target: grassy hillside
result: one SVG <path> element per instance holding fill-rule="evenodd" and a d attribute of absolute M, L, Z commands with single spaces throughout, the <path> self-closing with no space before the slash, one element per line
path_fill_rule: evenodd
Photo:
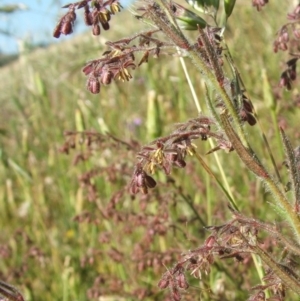
<path fill-rule="evenodd" d="M 102 88 L 100 95 L 91 95 L 85 88 L 85 77 L 80 71 L 87 60 L 100 56 L 105 49 L 103 45 L 107 39 L 114 40 L 141 30 L 143 24 L 136 25 L 135 21 L 127 12 L 114 17 L 111 30 L 96 39 L 87 34 L 31 53 L 24 53 L 19 60 L 0 69 L 0 228 L 0 278 L 17 286 L 24 294 L 27 300 L 168 300 L 167 294 L 156 287 L 162 273 L 175 262 L 180 253 L 199 246 L 208 234 L 202 226 L 224 222 L 230 215 L 224 195 L 196 162 L 191 159 L 185 170 L 177 169 L 168 180 L 162 174 L 157 177 L 161 185 L 146 196 L 131 197 L 124 187 L 129 183 L 138 144 L 133 139 L 143 144 L 150 141 L 147 126 L 147 108 L 154 91 L 160 106 L 159 124 L 163 134 L 169 133 L 173 124 L 198 116 L 178 58 L 163 57 L 153 60 L 134 72 L 134 79 L 128 83 L 117 82 Z M 286 130 L 294 145 L 298 146 L 299 136 L 297 127 L 300 116 L 297 87 L 290 92 L 282 92 L 284 97 L 278 100 L 277 110 L 273 113 L 264 96 L 261 71 L 265 69 L 271 85 L 276 92 L 281 64 L 288 56 L 272 53 L 272 41 L 278 28 L 284 21 L 287 8 L 271 3 L 267 9 L 258 13 L 248 5 L 241 4 L 232 18 L 226 38 L 252 100 L 259 114 L 263 127 L 283 176 L 286 177 L 282 164 L 284 159 L 275 124 L 280 123 Z M 246 300 L 251 287 L 260 281 L 255 269 L 249 270 L 250 262 L 239 264 L 232 261 L 237 272 L 246 276 L 238 280 L 227 262 L 221 263 L 202 281 L 191 278 L 186 300 Z M 275 217 L 274 211 L 265 209 L 268 196 L 259 182 L 239 165 L 235 153 L 227 154 L 220 153 L 220 158 L 233 193 L 241 209 L 248 213 L 272 222 Z M 107 132 L 129 143 L 130 147 L 112 140 L 96 143 L 87 160 L 74 165 L 75 156 L 87 150 L 83 137 L 75 138 L 77 146 L 68 156 L 60 151 L 64 141 L 64 131 L 87 130 L 103 133 Z M 265 161 L 269 161 L 257 127 L 247 129 L 248 135 Z M 200 100 L 205 98 L 201 78 L 188 61 L 188 69 Z M 206 156 L 206 161 L 218 176 L 219 172 L 212 156 Z M 87 185 L 82 176 L 91 170 L 96 174 Z M 199 153 L 205 154 L 210 146 L 199 141 Z M 297 296 L 291 295 L 290 300 L 298 300 Z"/>

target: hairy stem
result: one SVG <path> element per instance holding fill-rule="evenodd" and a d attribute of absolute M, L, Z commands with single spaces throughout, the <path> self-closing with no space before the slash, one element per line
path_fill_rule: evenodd
<path fill-rule="evenodd" d="M 252 246 L 252 248 L 256 254 L 258 254 L 261 258 L 275 273 L 285 284 L 288 287 L 296 293 L 300 295 L 300 284 L 299 277 L 294 273 L 293 273 L 291 269 L 275 261 L 271 256 L 258 246 L 256 245 L 257 246 Z"/>
<path fill-rule="evenodd" d="M 220 78 L 219 72 L 214 73 L 209 67 L 203 58 L 199 51 L 198 47 L 191 45 L 182 32 L 175 21 L 169 6 L 171 5 L 165 1 L 167 0 L 158 0 L 157 3 L 165 14 L 168 20 L 163 19 L 157 12 L 157 10 L 154 5 L 152 10 L 151 8 L 149 11 L 152 20 L 173 43 L 178 47 L 187 53 L 190 58 L 194 63 L 197 69 L 205 76 L 206 80 L 216 91 L 222 99 L 233 120 L 234 127 L 235 127 L 239 136 L 243 143 L 243 144 L 248 145 L 247 140 L 242 126 L 239 117 L 233 104 L 229 96 L 224 87 L 223 81 Z M 201 29 L 202 39 L 205 34 Z M 213 55 L 214 54 L 208 53 L 212 56 L 212 60 L 214 60 Z M 208 51 L 214 51 L 209 49 L 208 49 Z M 213 63 L 217 64 L 216 62 Z"/>
<path fill-rule="evenodd" d="M 215 75 L 206 64 L 203 60 L 200 54 L 195 47 L 191 47 L 188 51 L 189 56 L 192 60 L 196 66 L 205 77 L 207 81 L 217 92 L 221 97 L 227 109 L 233 120 L 234 127 L 237 129 L 238 135 L 243 142 L 243 144 L 248 145 L 247 140 L 245 134 L 241 125 L 239 117 L 233 104 L 223 85 L 219 83 Z"/>
<path fill-rule="evenodd" d="M 234 130 L 228 118 L 228 113 L 225 109 L 220 115 L 222 124 L 226 134 L 228 138 L 231 142 L 235 150 L 240 158 L 244 163 L 247 167 L 250 170 L 263 181 L 274 197 L 276 201 L 278 206 L 284 210 L 285 216 L 293 229 L 298 243 L 300 240 L 300 219 L 289 202 L 272 177 L 268 173 L 262 164 L 261 164 L 253 150 L 250 148 L 246 148 L 243 144 Z"/>

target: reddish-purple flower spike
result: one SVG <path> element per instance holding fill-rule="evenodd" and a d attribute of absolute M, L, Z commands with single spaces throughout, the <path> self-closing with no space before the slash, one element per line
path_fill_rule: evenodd
<path fill-rule="evenodd" d="M 214 262 L 214 255 L 213 254 L 209 254 L 206 259 L 207 259 L 208 263 L 212 265 Z"/>
<path fill-rule="evenodd" d="M 286 88 L 289 92 L 292 88 L 292 86 L 291 81 L 288 81 L 286 85 Z"/>
<path fill-rule="evenodd" d="M 141 192 L 142 190 L 142 193 L 147 194 L 148 192 L 148 188 L 154 188 L 156 185 L 156 181 L 144 171 L 142 166 L 141 163 L 138 163 L 135 169 L 133 174 L 132 179 L 130 186 L 130 192 L 134 194 L 136 194 L 140 188 Z"/>
<path fill-rule="evenodd" d="M 293 81 L 295 80 L 297 75 L 295 70 L 288 70 L 288 74 L 289 78 Z"/>
<path fill-rule="evenodd" d="M 87 3 L 87 1 L 82 1 L 78 3 L 77 1 L 78 6 L 77 4 L 77 9 L 81 9 L 80 8 L 88 6 Z"/>
<path fill-rule="evenodd" d="M 92 33 L 95 37 L 96 36 L 100 35 L 101 31 L 100 26 L 98 24 L 94 24 L 93 26 Z"/>
<path fill-rule="evenodd" d="M 104 22 L 102 23 L 101 21 L 101 24 L 104 30 L 109 30 L 110 27 L 108 22 Z"/>
<path fill-rule="evenodd" d="M 74 22 L 76 19 L 76 13 L 74 12 L 74 8 L 73 8 L 66 14 L 65 19 L 68 23 L 69 22 L 74 23 Z"/>
<path fill-rule="evenodd" d="M 287 43 L 289 40 L 289 36 L 288 32 L 286 28 L 283 29 L 285 30 L 282 30 L 278 38 L 278 42 L 281 43 Z"/>
<path fill-rule="evenodd" d="M 288 67 L 296 68 L 296 64 L 298 60 L 298 58 L 293 58 L 286 62 L 287 66 L 288 64 Z"/>
<path fill-rule="evenodd" d="M 291 80 L 288 75 L 288 71 L 284 71 L 281 75 L 279 85 L 281 87 L 286 87 L 287 90 L 291 90 Z"/>
<path fill-rule="evenodd" d="M 153 57 L 154 58 L 158 58 L 160 53 L 160 48 L 158 47 L 154 50 Z"/>
<path fill-rule="evenodd" d="M 89 3 L 90 1 L 83 1 L 69 4 L 64 6 L 63 8 L 68 8 L 69 12 L 63 16 L 60 20 L 60 24 L 56 26 L 54 31 L 53 36 L 59 38 L 61 33 L 65 34 L 69 34 L 73 32 L 73 25 L 76 18 L 75 9 L 84 8 L 84 21 L 87 26 L 93 26 L 92 32 L 94 36 L 100 35 L 100 29 L 99 24 L 101 24 L 105 31 L 110 28 L 109 23 L 112 14 L 120 11 L 122 7 L 118 1 L 92 1 L 90 8 Z M 110 10 L 105 7 L 110 6 Z"/>
<path fill-rule="evenodd" d="M 84 14 L 84 21 L 87 26 L 89 26 L 93 25 L 93 19 L 89 9 L 89 6 L 87 5 L 83 8 L 85 9 Z"/>
<path fill-rule="evenodd" d="M 68 35 L 72 33 L 73 31 L 72 25 L 71 22 L 66 22 L 62 24 L 61 29 L 61 33 L 65 35 Z"/>
<path fill-rule="evenodd" d="M 280 50 L 285 51 L 289 48 L 288 47 L 286 43 L 279 43 L 278 46 Z"/>
<path fill-rule="evenodd" d="M 106 85 L 110 84 L 113 78 L 113 73 L 109 70 L 102 70 L 102 72 L 100 78 L 100 82 L 105 85 Z"/>
<path fill-rule="evenodd" d="M 300 39 L 300 30 L 295 28 L 294 30 L 293 28 L 293 32 L 295 39 Z"/>
<path fill-rule="evenodd" d="M 291 20 L 295 20 L 300 19 L 300 4 L 298 4 L 294 10 L 293 12 L 288 14 L 288 19 Z"/>
<path fill-rule="evenodd" d="M 61 28 L 62 24 L 60 21 L 55 28 L 53 34 L 53 35 L 55 38 L 59 38 L 61 34 Z"/>
<path fill-rule="evenodd" d="M 160 289 L 165 289 L 169 286 L 170 282 L 169 280 L 163 278 L 159 281 L 158 286 Z"/>
<path fill-rule="evenodd" d="M 185 290 L 189 288 L 189 284 L 187 283 L 185 275 L 182 273 L 180 273 L 176 278 L 179 288 L 183 289 Z"/>
<path fill-rule="evenodd" d="M 212 249 L 214 246 L 216 242 L 216 237 L 213 235 L 209 236 L 205 241 L 205 246 L 209 248 L 210 249 Z"/>
<path fill-rule="evenodd" d="M 261 11 L 260 10 L 264 5 L 268 3 L 268 0 L 252 0 L 252 5 L 257 8 L 257 11 Z"/>
<path fill-rule="evenodd" d="M 148 186 L 146 187 L 153 188 L 156 186 L 156 181 L 150 176 L 146 174 L 145 175 L 145 184 Z"/>
<path fill-rule="evenodd" d="M 289 79 L 288 78 L 287 73 L 285 70 L 281 75 L 279 86 L 280 84 L 280 87 L 282 87 L 286 86 Z"/>
<path fill-rule="evenodd" d="M 99 22 L 98 15 L 98 11 L 99 10 L 95 9 L 91 12 L 91 17 L 93 24 L 98 24 Z"/>
<path fill-rule="evenodd" d="M 245 122 L 246 121 L 250 124 L 248 125 L 254 126 L 256 124 L 256 120 L 255 117 L 244 108 L 242 108 L 239 113 L 241 120 Z"/>
<path fill-rule="evenodd" d="M 247 121 L 250 126 L 254 126 L 257 122 L 255 118 L 251 113 L 247 113 Z"/>
<path fill-rule="evenodd" d="M 181 299 L 181 295 L 179 289 L 175 286 L 173 286 L 172 289 L 172 297 L 174 301 L 180 301 Z"/>
<path fill-rule="evenodd" d="M 256 294 L 251 296 L 249 300 L 250 301 L 264 301 L 266 300 L 265 293 L 262 291 L 261 291 L 257 293 Z"/>
<path fill-rule="evenodd" d="M 130 185 L 129 192 L 130 190 L 130 193 L 134 195 L 138 193 L 139 189 L 140 188 L 136 185 L 137 184 L 132 182 Z"/>
<path fill-rule="evenodd" d="M 171 161 L 165 160 L 162 165 L 162 167 L 166 175 L 169 175 L 171 172 L 171 168 L 172 166 L 170 162 Z"/>
<path fill-rule="evenodd" d="M 141 172 L 139 172 L 135 175 L 135 179 L 137 187 L 142 187 L 144 184 L 144 174 L 142 170 Z"/>
<path fill-rule="evenodd" d="M 98 94 L 100 91 L 100 84 L 99 79 L 93 76 L 90 76 L 87 81 L 87 88 L 90 92 L 94 94 Z"/>
<path fill-rule="evenodd" d="M 64 8 L 68 8 L 72 6 L 73 4 L 74 3 L 71 3 L 67 4 L 61 7 Z"/>
<path fill-rule="evenodd" d="M 82 70 L 85 75 L 87 75 L 91 74 L 94 70 L 93 62 L 91 62 L 87 64 Z"/>
<path fill-rule="evenodd" d="M 176 154 L 175 159 L 173 162 L 174 165 L 180 168 L 184 168 L 186 165 L 186 163 L 182 157 L 183 156 L 177 155 Z"/>
<path fill-rule="evenodd" d="M 287 63 L 288 68 L 281 74 L 279 86 L 282 87 L 286 87 L 287 90 L 291 90 L 292 86 L 292 81 L 296 80 L 297 75 L 296 70 L 296 69 L 298 58 L 294 58 L 290 60 Z"/>
<path fill-rule="evenodd" d="M 247 97 L 243 94 L 243 106 L 248 112 L 252 113 L 253 111 L 253 106 L 252 104 Z"/>
<path fill-rule="evenodd" d="M 73 31 L 73 25 L 76 18 L 76 15 L 74 11 L 74 7 L 71 7 L 68 13 L 65 14 L 61 19 L 57 25 L 54 30 L 53 35 L 55 38 L 59 38 L 61 33 L 62 34 L 67 35 L 72 33 Z"/>

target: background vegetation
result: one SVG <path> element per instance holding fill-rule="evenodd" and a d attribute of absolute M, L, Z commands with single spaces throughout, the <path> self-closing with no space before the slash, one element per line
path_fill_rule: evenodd
<path fill-rule="evenodd" d="M 147 300 L 167 300 L 168 295 L 156 287 L 162 273 L 175 262 L 180 253 L 199 246 L 208 235 L 202 226 L 222 223 L 230 216 L 225 197 L 197 163 L 191 159 L 185 170 L 177 169 L 168 180 L 162 174 L 159 179 L 163 183 L 147 196 L 140 195 L 133 197 L 123 191 L 130 178 L 136 154 L 121 145 L 96 145 L 90 160 L 75 165 L 73 158 L 86 147 L 81 145 L 68 156 L 59 151 L 64 142 L 64 130 L 94 130 L 101 133 L 109 132 L 120 139 L 128 141 L 134 146 L 133 139 L 143 144 L 149 141 L 151 135 L 147 122 L 147 108 L 151 98 L 156 97 L 160 108 L 159 124 L 163 133 L 171 132 L 172 124 L 196 117 L 191 95 L 178 59 L 164 57 L 151 61 L 135 73 L 135 79 L 128 83 L 117 82 L 103 89 L 99 95 L 91 95 L 84 87 L 84 77 L 80 71 L 87 59 L 99 56 L 105 49 L 104 44 L 107 39 L 114 40 L 144 28 L 126 11 L 112 19 L 112 30 L 95 39 L 88 34 L 60 44 L 29 53 L 23 53 L 18 60 L 0 69 L 0 201 L 0 278 L 20 288 L 27 300 Z M 285 159 L 276 127 L 278 123 L 284 128 L 295 147 L 299 140 L 298 121 L 300 117 L 298 88 L 286 93 L 277 88 L 282 64 L 288 56 L 272 53 L 272 42 L 278 28 L 284 23 L 288 9 L 287 4 L 270 3 L 260 14 L 252 8 L 250 1 L 240 1 L 230 21 L 231 27 L 225 36 L 252 100 L 257 111 L 283 177 L 287 175 L 282 163 Z M 260 281 L 252 262 L 233 262 L 236 273 L 228 268 L 228 263 L 219 262 L 209 276 L 203 275 L 203 280 L 189 279 L 191 287 L 185 300 L 245 300 L 251 287 Z M 244 166 L 237 166 L 236 154 L 219 154 L 229 182 L 240 209 L 254 216 L 273 222 L 275 214 L 267 203 L 269 197 L 255 177 L 243 172 Z M 257 127 L 248 127 L 247 131 L 262 158 L 267 158 Z M 97 176 L 92 181 L 97 193 L 95 197 L 90 197 L 91 190 L 82 180 L 82 174 L 97 167 Z M 204 97 L 200 75 L 193 70 L 193 65 L 187 62 L 190 74 L 200 100 Z M 266 77 L 271 85 L 273 98 L 266 99 Z M 209 149 L 209 145 L 199 142 L 199 152 L 204 155 Z M 218 175 L 213 156 L 206 156 L 206 160 Z M 290 300 L 298 300 L 296 295 L 291 295 Z M 209 282 L 213 290 L 208 289 Z"/>

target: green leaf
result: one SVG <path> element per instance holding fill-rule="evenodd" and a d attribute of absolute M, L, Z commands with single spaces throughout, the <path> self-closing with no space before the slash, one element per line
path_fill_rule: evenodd
<path fill-rule="evenodd" d="M 221 1 L 217 0 L 211 0 L 211 6 L 214 7 L 216 11 L 219 9 L 219 2 Z"/>
<path fill-rule="evenodd" d="M 292 187 L 292 191 L 294 195 L 294 204 L 292 205 L 299 205 L 300 201 L 300 183 L 299 156 L 299 149 L 294 150 L 290 141 L 281 127 L 280 129 L 282 140 L 285 148 L 285 152 L 287 157 L 287 163 L 289 170 L 290 177 Z"/>
<path fill-rule="evenodd" d="M 150 90 L 148 94 L 148 98 L 147 119 L 146 123 L 147 127 L 147 132 L 149 140 L 153 140 L 161 136 L 162 132 L 162 124 L 161 119 L 159 102 L 158 101 L 157 96 L 154 90 Z"/>
<path fill-rule="evenodd" d="M 185 30 L 197 30 L 198 26 L 198 25 L 202 28 L 206 28 L 206 21 L 200 17 L 196 14 L 180 5 L 176 3 L 173 3 L 174 15 L 176 18 L 180 27 Z"/>
<path fill-rule="evenodd" d="M 9 158 L 8 157 L 8 161 L 7 161 L 10 167 L 19 175 L 26 180 L 30 182 L 32 181 L 32 177 L 31 177 L 30 173 L 23 168 L 13 160 Z"/>
<path fill-rule="evenodd" d="M 233 9 L 235 5 L 236 0 L 224 0 L 224 4 L 226 16 L 226 18 L 230 18 L 229 17 L 232 13 Z"/>
<path fill-rule="evenodd" d="M 186 0 L 187 3 L 193 7 L 193 8 L 202 13 L 206 13 L 204 14 L 210 13 L 210 8 L 213 7 L 216 13 L 217 9 L 218 11 L 219 5 L 219 0 Z"/>

